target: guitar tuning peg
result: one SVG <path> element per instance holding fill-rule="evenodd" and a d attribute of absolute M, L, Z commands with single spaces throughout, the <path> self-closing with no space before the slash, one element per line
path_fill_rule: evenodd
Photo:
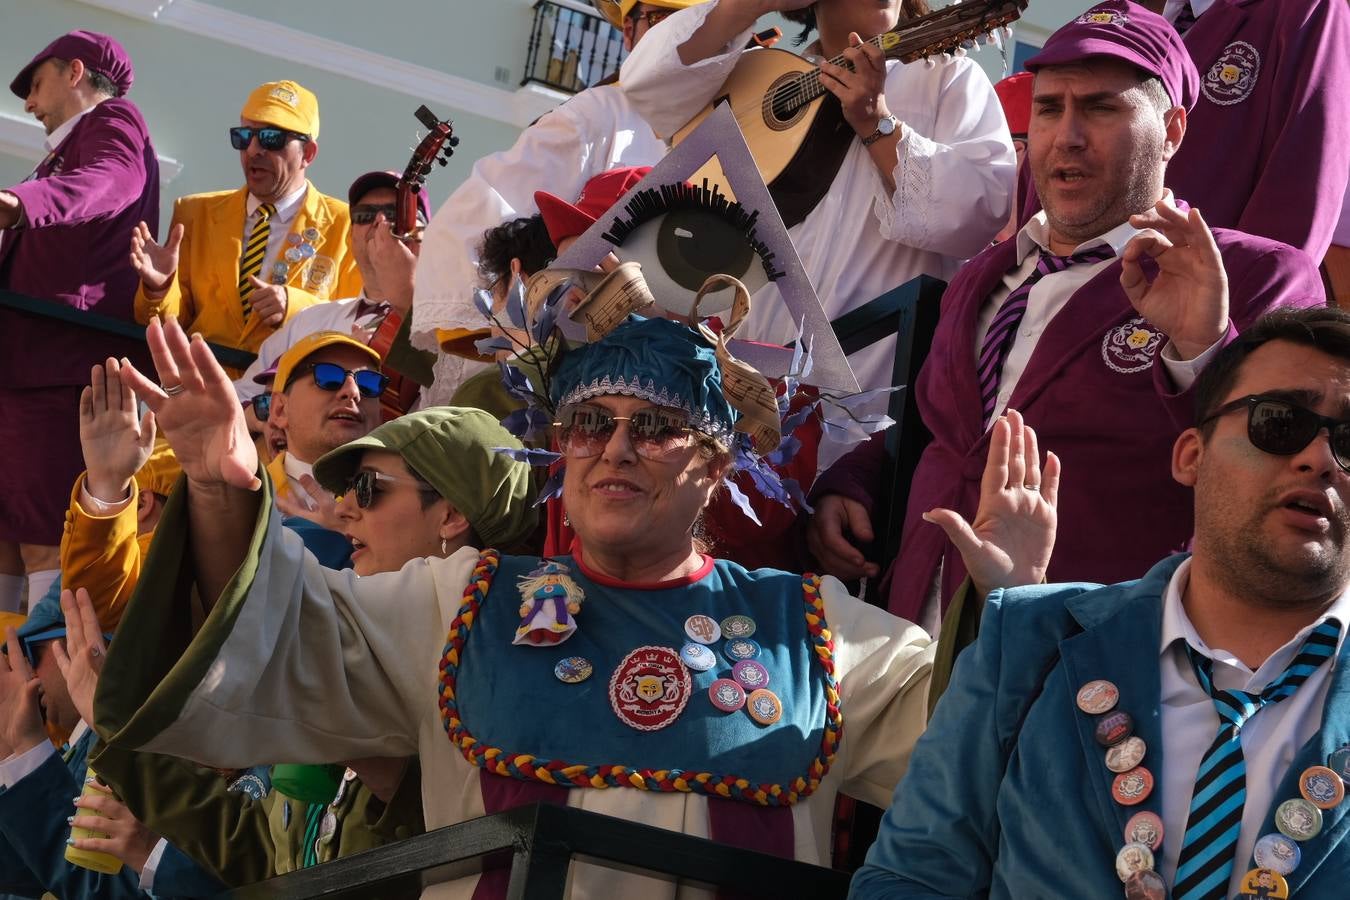
<path fill-rule="evenodd" d="M 451 147 L 456 147 L 459 145 L 460 141 L 459 137 L 455 136 L 451 136 L 447 141 L 447 144 Z"/>
<path fill-rule="evenodd" d="M 438 157 L 437 162 L 443 167 L 448 166 L 448 159 L 445 157 Z"/>

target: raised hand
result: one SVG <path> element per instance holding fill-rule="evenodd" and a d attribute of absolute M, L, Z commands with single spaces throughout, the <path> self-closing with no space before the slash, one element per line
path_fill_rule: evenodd
<path fill-rule="evenodd" d="M 374 271 L 374 280 L 382 296 L 370 298 L 388 302 L 405 315 L 411 310 L 414 282 L 414 274 L 420 242 L 404 242 L 393 235 L 391 224 L 380 212 L 366 235 L 366 247 L 367 257 Z"/>
<path fill-rule="evenodd" d="M 174 224 L 164 245 L 157 244 L 148 225 L 142 221 L 133 229 L 130 245 L 130 261 L 147 291 L 158 294 L 166 290 L 178 268 L 180 247 L 184 232 L 183 224 Z"/>
<path fill-rule="evenodd" d="M 863 576 L 873 577 L 879 573 L 879 567 L 865 558 L 853 541 L 868 543 L 874 538 L 868 512 L 859 502 L 839 495 L 827 494 L 817 500 L 808 525 L 807 539 L 810 551 L 826 572 L 842 580 L 852 580 Z"/>
<path fill-rule="evenodd" d="M 90 775 L 89 783 L 98 793 L 83 794 L 74 802 L 77 812 L 68 822 L 74 827 L 108 835 L 108 838 L 82 838 L 73 840 L 72 845 L 80 850 L 109 853 L 140 874 L 160 838 L 139 822 L 125 805 L 113 797 L 108 787 Z M 79 810 L 88 810 L 98 815 L 80 815 Z"/>
<path fill-rule="evenodd" d="M 995 422 L 982 481 L 980 502 L 973 523 L 969 523 L 956 512 L 948 509 L 933 509 L 923 515 L 924 520 L 940 526 L 958 549 L 977 590 L 984 594 L 996 588 L 1039 583 L 1044 579 L 1054 544 L 1060 464 L 1055 453 L 1048 453 L 1043 473 L 1035 433 L 1015 410 L 1009 410 Z"/>
<path fill-rule="evenodd" d="M 81 718 L 92 727 L 94 720 L 94 697 L 99 677 L 105 661 L 106 651 L 98 618 L 87 590 L 81 587 L 77 592 L 63 590 L 60 601 L 67 627 L 67 635 L 64 648 L 58 640 L 52 646 L 54 657 L 66 684 L 67 691 Z"/>
<path fill-rule="evenodd" d="M 227 485 L 254 491 L 261 485 L 256 475 L 258 453 L 248 433 L 242 409 L 227 375 L 198 333 L 190 341 L 174 318 L 162 324 L 156 316 L 147 327 L 147 341 L 158 376 L 158 383 L 146 377 L 124 358 L 121 364 L 122 376 L 153 413 L 189 481 L 199 487 L 214 488 Z"/>
<path fill-rule="evenodd" d="M 249 278 L 255 287 L 248 299 L 254 313 L 264 325 L 271 327 L 279 326 L 284 321 L 289 301 L 287 285 L 270 284 L 251 274 Z"/>
<path fill-rule="evenodd" d="M 278 493 L 275 498 L 278 509 L 286 516 L 301 517 L 309 520 L 328 530 L 342 533 L 346 526 L 337 513 L 337 503 L 334 497 L 320 486 L 318 482 L 309 474 L 302 474 L 299 479 L 301 485 L 314 501 L 311 506 L 297 495 Z"/>
<path fill-rule="evenodd" d="M 41 713 L 40 701 L 42 694 L 41 683 L 24 656 L 16 631 L 13 627 L 6 627 L 6 654 L 0 654 L 0 753 L 6 755 L 20 755 L 48 740 Z"/>
<path fill-rule="evenodd" d="M 138 418 L 136 399 L 130 385 L 123 380 L 120 363 L 110 357 L 103 365 L 94 365 L 91 370 L 91 384 L 83 390 L 80 400 L 80 440 L 87 473 L 86 487 L 94 497 L 110 502 L 124 499 L 134 476 L 150 457 L 155 437 L 153 415 L 148 411 Z"/>
<path fill-rule="evenodd" d="M 1182 359 L 1192 359 L 1223 337 L 1228 327 L 1228 285 L 1221 254 L 1199 210 L 1193 208 L 1185 214 L 1166 199 L 1162 199 L 1148 212 L 1131 217 L 1130 224 L 1146 230 L 1132 238 L 1122 253 L 1121 285 L 1137 312 L 1166 334 Z M 1150 283 L 1140 263 L 1147 256 L 1153 259 L 1160 270 Z"/>

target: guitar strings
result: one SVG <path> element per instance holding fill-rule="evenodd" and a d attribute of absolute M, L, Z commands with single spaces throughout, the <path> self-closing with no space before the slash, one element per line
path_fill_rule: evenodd
<path fill-rule="evenodd" d="M 635 194 L 623 207 L 627 218 L 616 215 L 610 227 L 601 237 L 620 248 L 626 239 L 642 225 L 671 211 L 684 210 L 704 210 L 717 214 L 745 236 L 748 246 L 759 256 L 767 278 L 773 282 L 786 274 L 774 265 L 776 254 L 757 234 L 759 212 L 749 210 L 737 201 L 733 201 L 721 192 L 720 186 L 709 187 L 709 180 L 704 178 L 700 187 L 683 182 L 645 189 Z"/>

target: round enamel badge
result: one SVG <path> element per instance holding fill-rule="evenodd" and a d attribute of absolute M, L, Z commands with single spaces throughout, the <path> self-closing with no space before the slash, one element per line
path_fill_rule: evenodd
<path fill-rule="evenodd" d="M 1108 367 L 1117 373 L 1130 374 L 1147 370 L 1152 364 L 1155 356 L 1166 336 L 1140 317 L 1136 317 L 1109 331 L 1104 337 L 1101 350 L 1102 358 Z"/>
<path fill-rule="evenodd" d="M 670 725 L 686 707 L 691 691 L 690 674 L 675 651 L 665 647 L 645 646 L 631 651 L 614 670 L 609 687 L 611 705 L 615 713 L 624 724 L 641 731 L 654 731 Z"/>
<path fill-rule="evenodd" d="M 1235 41 L 1228 44 L 1205 72 L 1201 80 L 1201 90 L 1206 99 L 1218 105 L 1234 105 L 1247 99 L 1254 89 L 1260 70 L 1260 55 L 1253 45 L 1244 41 Z"/>

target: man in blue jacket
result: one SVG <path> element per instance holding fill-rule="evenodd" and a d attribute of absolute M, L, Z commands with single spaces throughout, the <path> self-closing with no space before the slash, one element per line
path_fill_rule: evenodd
<path fill-rule="evenodd" d="M 1167 558 L 1139 581 L 1114 585 L 1049 585 L 990 593 L 977 641 L 961 658 L 851 892 L 852 897 L 1119 897 L 1188 899 L 1233 897 L 1343 897 L 1350 867 L 1345 779 L 1350 778 L 1350 651 L 1345 642 L 1350 606 L 1350 315 L 1337 309 L 1311 308 L 1273 312 L 1220 351 L 1197 383 L 1197 424 L 1178 437 L 1171 459 L 1173 478 L 1195 491 L 1194 553 Z"/>

